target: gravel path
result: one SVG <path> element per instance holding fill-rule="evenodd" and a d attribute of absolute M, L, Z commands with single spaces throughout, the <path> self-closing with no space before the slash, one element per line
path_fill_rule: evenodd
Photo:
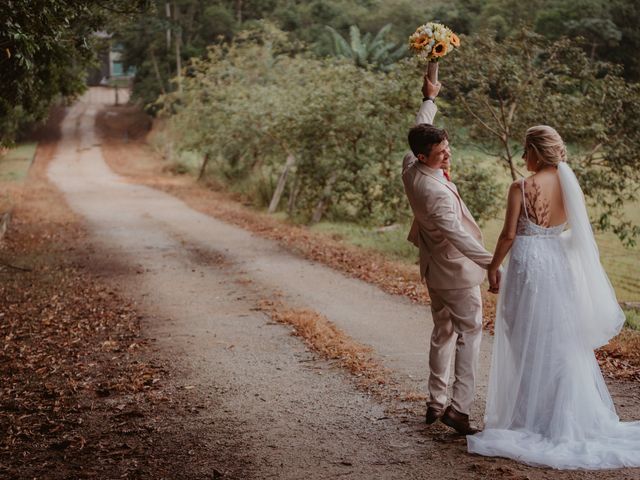
<path fill-rule="evenodd" d="M 239 441 L 247 447 L 238 454 L 245 466 L 241 478 L 599 478 L 640 478 L 640 472 L 554 472 L 526 467 L 504 460 L 485 459 L 466 454 L 464 441 L 448 433 L 443 427 L 425 428 L 417 415 L 396 410 L 356 389 L 349 375 L 308 351 L 286 326 L 276 324 L 255 308 L 259 300 L 279 295 L 290 305 L 308 308 L 324 315 L 355 340 L 372 347 L 383 364 L 391 370 L 394 378 L 408 389 L 424 393 L 427 374 L 427 350 L 432 318 L 426 308 L 387 294 L 372 286 L 292 255 L 276 244 L 193 210 L 179 200 L 156 190 L 133 184 L 112 172 L 104 161 L 94 129 L 95 114 L 110 100 L 108 90 L 92 89 L 69 110 L 62 127 L 63 136 L 49 171 L 49 178 L 64 192 L 71 207 L 85 218 L 96 248 L 86 254 L 97 272 L 116 285 L 158 321 L 145 323 L 146 335 L 157 339 L 159 353 L 171 359 L 186 387 L 204 399 L 215 398 L 215 408 L 202 410 L 197 434 L 210 439 L 214 458 L 216 442 Z M 492 340 L 485 335 L 479 369 L 481 373 L 474 418 L 481 418 Z M 613 394 L 624 399 L 624 413 L 638 418 L 640 399 L 630 384 L 613 384 Z"/>

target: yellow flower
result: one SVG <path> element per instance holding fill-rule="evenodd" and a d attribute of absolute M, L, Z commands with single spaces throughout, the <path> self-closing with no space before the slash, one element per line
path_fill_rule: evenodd
<path fill-rule="evenodd" d="M 441 57 L 447 54 L 447 44 L 441 41 L 436 44 L 433 48 L 432 52 L 431 52 L 433 57 Z"/>
<path fill-rule="evenodd" d="M 416 49 L 420 49 L 427 45 L 430 39 L 426 36 L 421 36 L 417 38 L 413 44 L 414 48 Z"/>
<path fill-rule="evenodd" d="M 452 33 L 450 39 L 451 44 L 455 47 L 459 47 L 460 45 L 460 40 L 458 36 L 456 34 Z"/>

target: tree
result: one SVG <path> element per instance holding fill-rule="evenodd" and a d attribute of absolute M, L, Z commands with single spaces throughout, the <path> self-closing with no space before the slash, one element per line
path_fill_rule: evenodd
<path fill-rule="evenodd" d="M 229 41 L 240 31 L 253 28 L 262 20 L 272 21 L 289 34 L 290 42 L 303 43 L 320 56 L 329 55 L 335 50 L 333 36 L 327 34 L 326 25 L 330 26 L 337 32 L 349 32 L 349 25 L 363 24 L 361 40 L 370 32 L 367 43 L 371 40 L 371 36 L 380 31 L 390 19 L 397 25 L 392 29 L 384 29 L 384 41 L 380 41 L 374 52 L 365 53 L 365 57 L 370 64 L 372 55 L 380 55 L 376 62 L 384 67 L 404 54 L 406 39 L 422 19 L 429 18 L 430 7 L 419 5 L 409 0 L 393 0 L 382 2 L 375 0 L 313 0 L 309 1 L 289 0 L 176 0 L 150 0 L 151 8 L 143 15 L 132 17 L 130 22 L 114 24 L 110 28 L 116 35 L 117 42 L 123 44 L 125 67 L 135 67 L 136 76 L 133 88 L 133 98 L 138 99 L 152 111 L 154 100 L 164 91 L 168 91 L 178 85 L 171 83 L 176 74 L 176 48 L 175 39 L 180 38 L 181 62 L 186 64 L 190 58 L 206 56 L 208 46 L 221 40 Z M 168 3 L 171 13 L 168 18 L 165 11 Z M 393 47 L 388 52 L 384 50 L 387 45 Z M 346 54 L 353 58 L 353 51 Z M 168 31 L 170 42 L 166 42 Z"/>
<path fill-rule="evenodd" d="M 51 104 L 59 97 L 71 97 L 80 93 L 85 87 L 84 82 L 85 70 L 94 60 L 93 44 L 95 39 L 93 34 L 105 25 L 109 15 L 125 15 L 146 7 L 146 0 L 117 0 L 107 4 L 98 0 L 41 0 L 36 3 L 25 0 L 7 0 L 0 3 L 0 80 L 3 87 L 0 93 L 0 145 L 10 144 L 24 125 L 43 119 L 46 115 Z"/>
<path fill-rule="evenodd" d="M 206 56 L 207 46 L 221 38 L 230 39 L 235 33 L 238 25 L 231 2 L 212 3 L 204 0 L 151 0 L 150 8 L 143 14 L 131 17 L 128 22 L 114 22 L 110 26 L 115 38 L 124 48 L 123 60 L 126 67 L 135 67 L 136 75 L 133 86 L 133 98 L 140 100 L 152 113 L 157 97 L 179 86 L 182 73 L 182 64 L 187 63 L 190 58 Z"/>
<path fill-rule="evenodd" d="M 606 51 L 615 48 L 619 43 L 622 37 L 622 33 L 618 27 L 612 20 L 609 3 L 602 0 L 556 0 L 539 12 L 535 19 L 535 30 L 550 39 L 555 40 L 564 37 L 576 38 L 581 37 L 585 39 L 585 47 L 591 58 L 595 59 L 600 50 Z"/>
<path fill-rule="evenodd" d="M 640 4 L 634 0 L 613 0 L 610 4 L 611 19 L 620 31 L 622 36 L 617 47 L 606 52 L 603 56 L 611 61 L 624 65 L 624 75 L 627 80 L 638 82 L 640 79 L 640 57 L 637 53 L 640 49 L 640 29 L 637 27 L 640 22 Z"/>
<path fill-rule="evenodd" d="M 291 216 L 306 222 L 314 222 L 327 218 L 381 224 L 389 224 L 405 218 L 409 212 L 400 178 L 400 162 L 406 150 L 406 134 L 419 103 L 420 73 L 411 61 L 403 60 L 389 73 L 360 68 L 343 59 L 318 58 L 294 45 L 288 36 L 264 23 L 260 28 L 240 33 L 231 41 L 211 46 L 207 58 L 194 60 L 188 68 L 192 73 L 184 79 L 183 92 L 170 93 L 164 101 L 172 136 L 179 150 L 200 155 L 209 173 L 223 180 L 232 187 L 241 184 L 243 192 L 261 206 L 270 206 L 271 212 L 285 204 Z M 479 170 L 461 168 L 456 174 L 469 188 L 479 192 L 473 207 L 485 218 L 491 213 L 485 200 L 492 195 L 482 188 L 490 179 Z"/>
<path fill-rule="evenodd" d="M 452 4 L 444 4 L 436 8 L 434 18 L 439 19 L 458 34 L 464 34 L 468 35 L 474 33 L 478 30 L 478 25 L 485 0 L 459 0 Z"/>
<path fill-rule="evenodd" d="M 491 168 L 481 167 L 472 159 L 456 158 L 452 173 L 454 176 L 453 180 L 464 199 L 466 205 L 480 226 L 483 226 L 486 220 L 495 218 L 503 210 L 503 205 L 495 200 L 503 197 L 504 187 L 496 178 L 495 172 Z"/>
<path fill-rule="evenodd" d="M 466 39 L 464 48 L 446 64 L 449 71 L 446 91 L 451 101 L 453 116 L 469 124 L 471 138 L 506 166 L 514 180 L 520 175 L 516 163 L 521 151 L 519 146 L 528 127 L 537 124 L 549 124 L 555 126 L 564 138 L 577 146 L 578 152 L 572 156 L 571 163 L 580 179 L 594 212 L 594 224 L 603 230 L 613 230 L 625 243 L 633 243 L 640 230 L 624 218 L 622 205 L 636 198 L 636 186 L 640 180 L 640 130 L 638 126 L 639 85 L 626 83 L 620 75 L 620 69 L 607 64 L 593 62 L 579 45 L 567 39 L 551 41 L 529 31 L 524 30 L 499 44 L 490 36 L 478 36 Z"/>
<path fill-rule="evenodd" d="M 355 65 L 365 68 L 370 66 L 384 71 L 388 71 L 396 61 L 406 55 L 408 49 L 404 44 L 399 47 L 394 43 L 386 41 L 385 38 L 391 29 L 391 25 L 387 24 L 380 29 L 373 38 L 369 32 L 362 36 L 358 27 L 354 25 L 350 26 L 349 35 L 350 41 L 345 40 L 336 30 L 329 26 L 326 27 L 332 37 L 333 43 L 333 51 L 334 55 L 351 59 Z"/>

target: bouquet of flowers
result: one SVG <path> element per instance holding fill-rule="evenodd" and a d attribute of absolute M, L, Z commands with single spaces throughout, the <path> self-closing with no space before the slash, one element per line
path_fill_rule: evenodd
<path fill-rule="evenodd" d="M 409 47 L 411 51 L 415 53 L 421 62 L 428 62 L 428 74 L 432 82 L 437 83 L 437 62 L 443 57 L 460 46 L 460 38 L 450 29 L 441 23 L 430 22 L 418 27 L 414 33 L 409 38 Z"/>

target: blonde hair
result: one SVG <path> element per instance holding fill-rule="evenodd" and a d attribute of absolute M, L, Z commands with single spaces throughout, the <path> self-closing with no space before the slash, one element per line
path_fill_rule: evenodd
<path fill-rule="evenodd" d="M 555 129 L 549 126 L 543 125 L 538 125 L 528 129 L 525 136 L 525 148 L 530 148 L 535 152 L 539 169 L 544 166 L 557 166 L 560 162 L 565 161 L 567 156 L 565 145 L 561 137 Z"/>

